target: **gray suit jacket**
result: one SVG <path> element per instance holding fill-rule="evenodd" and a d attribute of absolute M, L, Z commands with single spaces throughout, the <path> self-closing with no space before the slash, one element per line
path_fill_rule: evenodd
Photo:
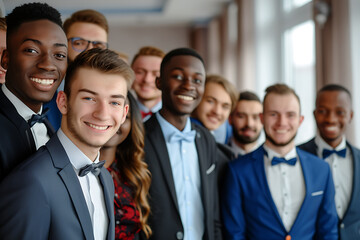
<path fill-rule="evenodd" d="M 151 215 L 149 219 L 149 223 L 153 231 L 153 236 L 149 239 L 160 240 L 168 240 L 183 239 L 184 235 L 184 231 L 180 216 L 175 187 L 168 153 L 165 140 L 160 126 L 155 116 L 152 116 L 149 120 L 145 122 L 146 135 L 145 142 L 145 158 L 152 176 L 152 182 L 150 188 L 150 195 Z M 217 188 L 217 149 L 215 141 L 209 132 L 202 127 L 192 123 L 192 128 L 197 131 L 195 142 L 198 154 L 201 184 L 201 189 L 202 201 L 204 209 L 204 221 L 205 231 L 203 240 L 214 240 L 222 239 Z"/>
<path fill-rule="evenodd" d="M 360 201 L 360 150 L 356 148 L 347 142 L 347 145 L 351 150 L 353 157 L 353 187 L 350 202 L 343 219 L 339 221 L 339 239 L 344 240 L 349 240 L 360 239 L 360 209 L 359 205 Z M 317 156 L 317 145 L 315 144 L 315 140 L 314 138 L 298 147 L 313 154 Z"/>
<path fill-rule="evenodd" d="M 1 182 L 0 187 L 0 239 L 27 239 L 31 240 L 35 239 L 39 240 L 46 239 L 85 239 L 90 240 L 94 239 L 92 223 L 85 199 L 78 179 L 65 151 L 58 138 L 55 134 L 45 146 L 41 147 L 34 155 L 20 165 Z M 103 187 L 104 196 L 108 217 L 109 217 L 108 240 L 113 240 L 115 232 L 114 219 L 114 190 L 113 181 L 109 173 L 106 169 L 102 168 L 99 178 Z"/>

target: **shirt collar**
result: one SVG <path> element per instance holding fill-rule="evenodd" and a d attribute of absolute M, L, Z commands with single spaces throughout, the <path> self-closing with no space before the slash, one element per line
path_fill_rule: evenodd
<path fill-rule="evenodd" d="M 154 107 L 150 109 L 144 105 L 138 100 L 137 99 L 137 103 L 140 110 L 141 111 L 146 113 L 150 111 L 153 113 L 158 112 L 162 107 L 162 101 L 158 102 Z"/>
<path fill-rule="evenodd" d="M 333 150 L 333 149 L 337 151 L 341 150 L 345 148 L 346 148 L 346 140 L 345 136 L 342 137 L 342 141 L 340 143 L 335 149 L 333 148 L 323 140 L 321 136 L 317 135 L 316 134 L 315 141 L 316 146 L 317 144 L 318 150 L 318 156 L 322 156 L 322 152 L 323 152 L 324 149 Z M 320 152 L 321 154 L 319 154 Z"/>
<path fill-rule="evenodd" d="M 295 147 L 288 152 L 285 156 L 280 156 L 282 155 L 278 153 L 270 148 L 264 144 L 263 146 L 265 151 L 267 152 L 267 156 L 270 161 L 271 161 L 273 157 L 283 157 L 287 160 L 292 158 L 297 157 L 296 149 Z"/>
<path fill-rule="evenodd" d="M 28 121 L 31 117 L 34 113 L 35 115 L 36 113 L 33 111 L 27 106 L 18 98 L 6 87 L 6 83 L 1 86 L 4 94 L 10 101 L 14 106 L 20 116 L 26 121 Z M 41 114 L 42 110 L 42 105 L 40 109 L 41 110 L 36 114 L 40 114 Z"/>
<path fill-rule="evenodd" d="M 63 146 L 68 157 L 71 163 L 77 172 L 83 167 L 87 165 L 88 164 L 92 164 L 93 162 L 68 138 L 62 130 L 61 128 L 57 131 L 57 135 L 60 141 Z M 99 152 L 94 162 L 95 163 L 99 162 Z"/>
<path fill-rule="evenodd" d="M 174 134 L 176 132 L 183 132 L 183 133 L 192 131 L 191 130 L 191 123 L 190 118 L 187 118 L 187 123 L 186 121 L 185 127 L 183 131 L 180 131 L 165 119 L 163 118 L 159 112 L 156 112 L 155 115 L 159 123 L 166 141 L 167 142 L 169 142 L 170 136 Z"/>

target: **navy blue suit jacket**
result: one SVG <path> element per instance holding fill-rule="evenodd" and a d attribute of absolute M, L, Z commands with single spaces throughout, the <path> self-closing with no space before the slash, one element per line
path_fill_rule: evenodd
<path fill-rule="evenodd" d="M 153 234 L 150 239 L 159 240 L 183 239 L 184 235 L 184 231 L 180 216 L 179 209 L 169 156 L 163 134 L 155 115 L 153 115 L 150 119 L 145 122 L 146 135 L 145 140 L 145 158 L 152 176 L 152 180 L 150 188 L 150 198 L 151 214 L 149 220 L 149 224 L 153 231 Z M 222 239 L 221 226 L 218 201 L 217 184 L 217 149 L 215 141 L 209 132 L 202 127 L 192 123 L 192 129 L 196 130 L 196 134 L 195 143 L 198 155 L 201 184 L 201 193 L 204 210 L 204 221 L 205 231 L 203 240 L 217 240 Z"/>
<path fill-rule="evenodd" d="M 356 148 L 347 142 L 347 145 L 351 150 L 353 157 L 353 184 L 351 198 L 347 209 L 343 218 L 344 219 L 339 220 L 339 236 L 341 240 L 347 240 L 360 239 L 360 206 L 359 208 L 360 200 L 360 150 Z M 315 142 L 315 138 L 314 138 L 298 147 L 313 154 L 317 156 L 317 146 Z"/>
<path fill-rule="evenodd" d="M 18 113 L 15 107 L 10 101 L 4 94 L 0 87 L 0 131 L 1 135 L 0 142 L 0 181 L 17 165 L 22 161 L 29 157 L 36 152 L 36 147 L 34 139 L 29 125 Z M 50 125 L 48 121 L 45 122 L 48 128 L 48 134 L 51 136 L 54 132 Z"/>
<path fill-rule="evenodd" d="M 45 146 L 41 147 L 31 158 L 21 164 L 0 183 L 0 239 L 26 239 L 30 240 L 61 239 L 74 239 L 78 240 L 82 239 L 93 240 L 93 228 L 88 208 L 79 181 L 64 149 L 56 135 L 54 135 Z M 114 211 L 114 190 L 113 181 L 108 171 L 102 167 L 99 178 L 103 188 L 104 196 L 108 217 L 109 217 L 108 240 L 113 240 L 115 236 Z"/>
<path fill-rule="evenodd" d="M 264 163 L 264 150 L 262 146 L 256 150 L 233 161 L 229 162 L 229 166 L 228 173 L 225 177 L 225 182 L 223 189 L 221 208 L 224 222 L 225 236 L 227 240 L 235 239 L 240 240 L 244 239 L 259 240 L 271 240 L 284 239 L 288 234 L 294 239 L 308 240 L 317 239 L 338 240 L 337 225 L 337 217 L 334 200 L 335 193 L 330 169 L 327 163 L 316 157 L 297 148 L 297 152 L 302 168 L 306 190 L 304 200 L 293 225 L 289 233 L 286 231 L 271 195 L 265 172 Z"/>

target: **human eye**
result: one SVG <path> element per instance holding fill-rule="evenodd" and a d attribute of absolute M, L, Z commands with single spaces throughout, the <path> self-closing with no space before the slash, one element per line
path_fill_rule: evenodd
<path fill-rule="evenodd" d="M 95 48 L 106 49 L 107 48 L 107 44 L 103 42 L 97 41 L 93 41 L 92 44 L 93 44 Z"/>
<path fill-rule="evenodd" d="M 64 60 L 67 59 L 67 54 L 63 53 L 57 53 L 56 52 L 55 57 L 60 60 Z"/>
<path fill-rule="evenodd" d="M 34 54 L 38 53 L 38 51 L 32 48 L 26 48 L 25 47 L 24 52 L 32 54 Z"/>
<path fill-rule="evenodd" d="M 83 97 L 82 99 L 86 101 L 94 101 L 96 100 L 92 97 Z"/>
<path fill-rule="evenodd" d="M 230 104 L 223 104 L 222 107 L 224 110 L 229 110 L 230 108 Z"/>
<path fill-rule="evenodd" d="M 109 103 L 113 106 L 121 106 L 121 103 L 116 101 L 113 101 Z"/>
<path fill-rule="evenodd" d="M 325 115 L 327 111 L 325 110 L 327 109 L 322 108 L 318 108 L 318 110 L 317 108 L 315 112 L 318 114 Z"/>
<path fill-rule="evenodd" d="M 87 43 L 87 41 L 83 39 L 77 39 L 73 41 L 73 45 L 76 46 L 85 46 Z"/>
<path fill-rule="evenodd" d="M 184 79 L 183 75 L 177 74 L 173 74 L 173 76 L 172 77 L 178 80 L 182 80 L 180 81 L 184 80 Z"/>
<path fill-rule="evenodd" d="M 342 109 L 340 109 L 336 111 L 336 114 L 339 116 L 345 116 L 346 115 L 346 111 Z"/>

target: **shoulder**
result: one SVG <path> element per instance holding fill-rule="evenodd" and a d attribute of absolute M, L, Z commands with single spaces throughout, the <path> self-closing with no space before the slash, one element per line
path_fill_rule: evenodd
<path fill-rule="evenodd" d="M 252 152 L 240 156 L 233 160 L 234 161 L 229 162 L 229 166 L 233 168 L 240 169 L 242 170 L 240 171 L 248 171 L 245 169 L 247 169 L 253 166 L 253 164 L 257 161 L 262 161 L 263 163 L 264 154 L 264 150 L 262 146 L 261 146 Z"/>
<path fill-rule="evenodd" d="M 302 144 L 298 145 L 298 149 L 299 148 L 308 152 L 312 152 L 311 153 L 315 151 L 316 151 L 316 149 L 315 138 L 312 138 L 312 139 L 307 142 L 306 142 Z"/>

